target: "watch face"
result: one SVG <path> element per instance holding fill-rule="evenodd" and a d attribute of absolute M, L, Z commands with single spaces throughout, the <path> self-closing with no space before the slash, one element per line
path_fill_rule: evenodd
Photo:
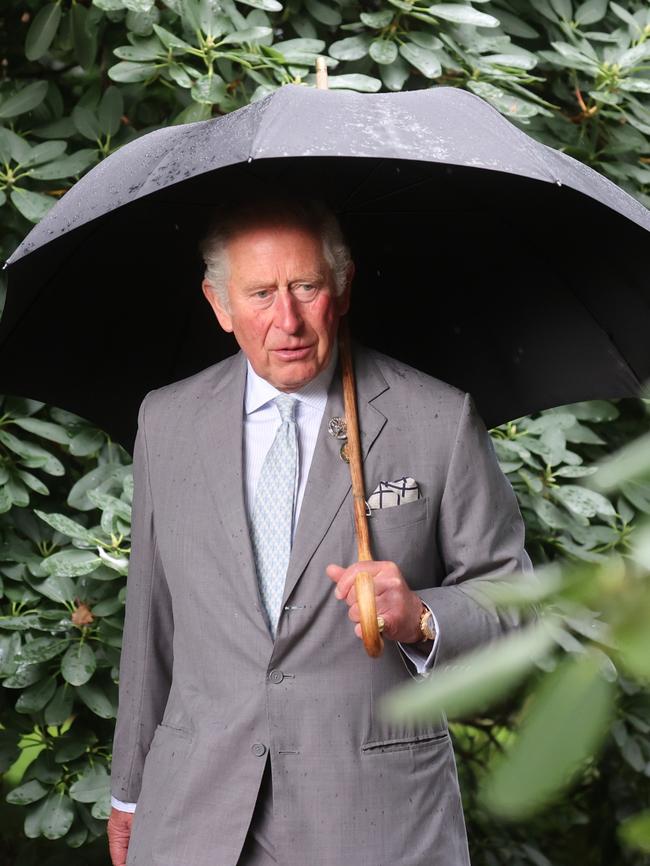
<path fill-rule="evenodd" d="M 433 615 L 429 612 L 423 621 L 424 629 L 427 633 L 427 637 L 432 640 L 435 636 L 435 631 Z"/>

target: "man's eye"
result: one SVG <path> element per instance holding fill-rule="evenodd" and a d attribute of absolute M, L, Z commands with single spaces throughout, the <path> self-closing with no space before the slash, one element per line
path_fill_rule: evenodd
<path fill-rule="evenodd" d="M 259 290 L 254 293 L 254 297 L 262 299 L 268 298 L 270 293 L 269 290 L 263 289 L 265 290 Z"/>
<path fill-rule="evenodd" d="M 312 295 L 316 292 L 318 287 L 316 285 L 308 283 L 300 284 L 296 285 L 296 290 L 299 294 L 306 295 Z"/>

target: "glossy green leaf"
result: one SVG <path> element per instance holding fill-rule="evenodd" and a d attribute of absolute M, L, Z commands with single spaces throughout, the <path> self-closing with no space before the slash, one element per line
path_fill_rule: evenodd
<path fill-rule="evenodd" d="M 635 39 L 638 39 L 642 32 L 642 29 L 639 23 L 629 11 L 619 4 L 611 0 L 609 7 L 618 17 L 628 25 Z"/>
<path fill-rule="evenodd" d="M 92 806 L 91 813 L 95 818 L 102 820 L 107 820 L 110 816 L 112 807 L 110 790 L 108 787 L 98 798 Z"/>
<path fill-rule="evenodd" d="M 110 789 L 110 778 L 105 767 L 98 763 L 91 767 L 89 766 L 70 787 L 70 795 L 74 800 L 85 803 L 93 803 L 105 795 Z"/>
<path fill-rule="evenodd" d="M 330 75 L 328 79 L 330 89 L 348 89 L 360 92 L 377 92 L 381 87 L 381 81 L 373 77 L 357 73 L 353 74 Z"/>
<path fill-rule="evenodd" d="M 96 162 L 98 157 L 98 150 L 90 148 L 85 148 L 77 151 L 65 157 L 34 169 L 30 173 L 32 177 L 42 180 L 48 180 L 73 177 L 81 174 L 88 168 Z M 71 447 L 73 439 L 68 438 L 67 443 L 70 447 L 71 454 L 73 452 Z"/>
<path fill-rule="evenodd" d="M 367 35 L 362 35 L 344 38 L 335 42 L 330 45 L 329 50 L 330 55 L 336 59 L 343 61 L 349 61 L 361 59 L 368 54 L 370 39 Z"/>
<path fill-rule="evenodd" d="M 400 45 L 399 51 L 403 58 L 413 65 L 417 69 L 427 78 L 432 79 L 438 77 L 442 71 L 441 63 L 437 55 L 431 51 L 414 44 L 407 42 Z"/>
<path fill-rule="evenodd" d="M 31 154 L 32 149 L 28 142 L 22 137 L 8 128 L 0 127 L 0 159 L 4 162 L 9 163 L 12 161 L 23 164 L 28 161 Z"/>
<path fill-rule="evenodd" d="M 447 665 L 436 667 L 425 682 L 410 683 L 396 690 L 382 702 L 381 714 L 389 721 L 434 721 L 444 712 L 451 718 L 463 717 L 471 713 L 479 713 L 501 698 L 533 668 L 536 659 L 549 652 L 553 644 L 553 638 L 546 629 L 540 626 L 531 626 L 525 630 L 509 635 L 487 647 L 479 649 L 455 659 Z"/>
<path fill-rule="evenodd" d="M 62 550 L 44 559 L 42 563 L 43 567 L 48 574 L 66 577 L 75 577 L 92 572 L 95 568 L 101 564 L 101 560 L 95 552 L 88 550 L 82 550 L 70 548 Z"/>
<path fill-rule="evenodd" d="M 89 681 L 96 669 L 97 665 L 95 653 L 89 644 L 75 641 L 67 650 L 61 661 L 61 673 L 63 677 L 70 685 L 79 686 Z"/>
<path fill-rule="evenodd" d="M 136 13 L 146 13 L 150 12 L 154 5 L 154 0 L 122 0 L 125 7 L 129 10 Z"/>
<path fill-rule="evenodd" d="M 20 713 L 36 713 L 43 709 L 53 696 L 56 689 L 56 682 L 55 678 L 50 676 L 41 681 L 34 684 L 23 691 L 16 702 L 15 707 L 16 711 Z"/>
<path fill-rule="evenodd" d="M 23 689 L 41 680 L 47 673 L 46 665 L 42 663 L 35 663 L 23 661 L 18 653 L 16 655 L 17 665 L 14 673 L 5 677 L 2 684 L 5 688 L 18 689 Z"/>
<path fill-rule="evenodd" d="M 551 496 L 571 512 L 589 518 L 597 516 L 615 516 L 615 510 L 611 502 L 598 492 L 576 485 L 566 484 L 551 490 Z"/>
<path fill-rule="evenodd" d="M 52 3 L 41 7 L 32 20 L 25 41 L 25 55 L 29 61 L 36 61 L 48 51 L 57 31 L 61 17 L 61 3 Z"/>
<path fill-rule="evenodd" d="M 53 574 L 48 577 L 36 587 L 40 594 L 54 601 L 60 602 L 73 601 L 77 594 L 77 591 L 74 583 L 68 576 L 56 574 Z"/>
<path fill-rule="evenodd" d="M 443 42 L 430 32 L 415 30 L 410 30 L 408 36 L 411 42 L 423 48 L 431 50 L 437 50 L 443 48 Z"/>
<path fill-rule="evenodd" d="M 36 108 L 44 100 L 48 87 L 47 81 L 34 81 L 15 92 L 7 98 L 0 102 L 0 119 L 13 118 L 21 115 Z"/>
<path fill-rule="evenodd" d="M 333 3 L 326 3 L 321 0 L 305 0 L 305 5 L 309 13 L 318 21 L 323 24 L 331 26 L 338 26 L 342 20 L 341 14 Z"/>
<path fill-rule="evenodd" d="M 379 68 L 379 73 L 384 86 L 390 91 L 400 91 L 411 73 L 411 69 L 403 59 L 399 55 L 391 65 L 381 65 Z"/>
<path fill-rule="evenodd" d="M 120 89 L 114 86 L 110 86 L 104 91 L 99 105 L 98 114 L 98 120 L 101 131 L 104 135 L 115 136 L 119 130 L 121 125 L 121 118 L 124 111 L 124 107 L 123 98 Z"/>
<path fill-rule="evenodd" d="M 398 50 L 396 44 L 391 41 L 383 39 L 376 39 L 371 42 L 369 48 L 368 52 L 373 60 L 379 64 L 392 64 L 398 55 Z"/>
<path fill-rule="evenodd" d="M 252 27 L 244 30 L 232 32 L 223 37 L 219 42 L 223 44 L 236 44 L 253 43 L 269 36 L 272 32 L 272 28 L 268 27 Z"/>
<path fill-rule="evenodd" d="M 389 9 L 385 9 L 374 12 L 362 12 L 360 15 L 360 20 L 369 27 L 376 28 L 384 28 L 390 25 L 394 17 L 394 12 Z"/>
<path fill-rule="evenodd" d="M 131 61 L 154 61 L 166 57 L 166 52 L 164 48 L 157 39 L 147 39 L 145 40 L 139 40 L 135 45 L 121 46 L 115 48 L 113 53 L 122 60 Z"/>
<path fill-rule="evenodd" d="M 11 201 L 20 213 L 31 222 L 36 223 L 54 206 L 55 202 L 54 198 L 41 193 L 32 192 L 18 187 L 14 187 L 10 194 Z"/>
<path fill-rule="evenodd" d="M 65 141 L 60 141 L 54 140 L 41 143 L 31 148 L 28 157 L 20 162 L 22 168 L 39 165 L 59 157 L 65 150 L 67 145 Z M 46 438 L 51 438 L 39 432 L 39 429 L 46 430 L 47 426 L 50 422 L 38 421 L 38 419 L 26 418 L 15 418 L 12 423 L 29 430 L 31 424 L 37 423 L 37 429 L 33 431 L 38 433 Z M 39 428 L 39 423 L 46 426 Z"/>
<path fill-rule="evenodd" d="M 49 794 L 45 802 L 43 811 L 40 820 L 41 832 L 44 837 L 51 840 L 64 837 L 72 825 L 75 815 L 73 802 L 67 794 L 60 791 L 56 791 Z"/>
<path fill-rule="evenodd" d="M 568 21 L 572 21 L 572 4 L 571 0 L 549 0 L 551 6 L 558 16 L 563 20 Z"/>
<path fill-rule="evenodd" d="M 108 719 L 116 717 L 116 707 L 113 702 L 99 685 L 94 683 L 87 683 L 78 687 L 77 692 L 78 696 L 90 710 L 100 717 Z"/>
<path fill-rule="evenodd" d="M 84 69 L 88 69 L 92 66 L 97 50 L 96 32 L 91 31 L 89 22 L 88 11 L 85 6 L 77 2 L 72 5 L 70 9 L 72 38 L 75 54 L 79 63 Z"/>
<path fill-rule="evenodd" d="M 76 521 L 64 515 L 56 513 L 47 513 L 34 508 L 34 513 L 50 526 L 60 532 L 72 538 L 81 540 L 91 544 L 96 544 L 96 536 L 85 527 Z"/>
<path fill-rule="evenodd" d="M 46 724 L 51 725 L 62 725 L 70 716 L 73 706 L 73 690 L 68 684 L 64 683 L 59 685 L 54 695 L 44 709 L 44 716 Z"/>
<path fill-rule="evenodd" d="M 586 760 L 596 753 L 607 732 L 614 700 L 614 685 L 601 677 L 599 661 L 590 655 L 568 656 L 546 679 L 530 701 L 519 734 L 489 778 L 482 793 L 482 805 L 494 814 L 512 819 L 521 819 L 548 802 L 567 786 Z"/>
<path fill-rule="evenodd" d="M 111 66 L 108 71 L 108 76 L 114 81 L 121 83 L 134 83 L 143 82 L 154 77 L 157 73 L 157 69 L 153 64 L 147 63 L 137 63 L 128 61 L 124 61 Z"/>
<path fill-rule="evenodd" d="M 153 29 L 158 37 L 166 48 L 184 52 L 196 50 L 187 42 L 168 30 L 154 23 Z"/>
<path fill-rule="evenodd" d="M 479 11 L 470 6 L 459 3 L 443 3 L 433 5 L 428 8 L 428 12 L 433 16 L 448 21 L 459 24 L 467 24 L 479 27 L 498 27 L 499 23 L 498 19 L 491 15 Z"/>
<path fill-rule="evenodd" d="M 19 658 L 22 663 L 30 664 L 47 661 L 61 654 L 67 647 L 69 641 L 64 639 L 48 637 L 40 637 L 23 644 L 19 654 Z"/>
<path fill-rule="evenodd" d="M 607 11 L 608 0 L 587 0 L 578 6 L 574 15 L 574 20 L 581 26 L 589 25 L 601 20 L 605 15 Z"/>
<path fill-rule="evenodd" d="M 70 441 L 69 448 L 70 453 L 76 456 L 88 456 L 94 454 L 100 450 L 106 440 L 106 435 L 103 431 L 93 428 L 82 429 L 82 430 L 72 437 Z"/>
<path fill-rule="evenodd" d="M 283 7 L 279 0 L 241 0 L 239 1 L 245 4 L 268 12 L 275 12 L 282 11 Z"/>
<path fill-rule="evenodd" d="M 16 805 L 27 805 L 38 801 L 45 797 L 49 789 L 37 780 L 31 780 L 9 791 L 6 797 L 7 802 Z"/>
<path fill-rule="evenodd" d="M 191 93 L 192 97 L 196 102 L 203 103 L 210 105 L 219 103 L 226 94 L 226 83 L 218 76 L 202 76 L 192 87 Z"/>

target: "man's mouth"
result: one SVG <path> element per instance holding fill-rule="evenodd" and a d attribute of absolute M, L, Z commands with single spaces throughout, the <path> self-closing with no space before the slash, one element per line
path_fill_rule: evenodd
<path fill-rule="evenodd" d="M 286 347 L 273 350 L 274 354 L 281 359 L 286 361 L 301 360 L 307 357 L 311 351 L 312 346 L 301 346 L 292 348 Z"/>

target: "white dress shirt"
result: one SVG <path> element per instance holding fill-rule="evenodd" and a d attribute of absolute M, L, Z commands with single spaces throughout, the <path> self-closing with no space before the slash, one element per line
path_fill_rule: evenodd
<path fill-rule="evenodd" d="M 247 513 L 250 517 L 254 501 L 254 496 L 263 463 L 281 422 L 277 406 L 272 402 L 281 392 L 267 381 L 258 376 L 248 361 L 244 401 L 243 435 L 244 483 L 245 502 Z M 295 414 L 298 442 L 299 466 L 294 493 L 295 501 L 292 535 L 295 531 L 318 435 L 328 396 L 328 391 L 336 366 L 338 350 L 336 344 L 328 365 L 309 383 L 291 394 L 298 402 Z M 433 665 L 439 637 L 438 624 L 433 614 L 436 634 L 430 653 L 426 655 L 414 645 L 405 645 L 398 642 L 403 652 L 416 667 L 418 679 L 428 676 Z M 111 796 L 112 806 L 119 810 L 133 812 L 137 804 L 123 802 Z"/>

